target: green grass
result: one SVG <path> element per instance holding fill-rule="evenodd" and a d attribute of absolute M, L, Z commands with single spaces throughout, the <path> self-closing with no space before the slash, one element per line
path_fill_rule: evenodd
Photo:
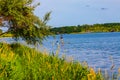
<path fill-rule="evenodd" d="M 87 66 L 83 65 L 82 66 L 79 62 L 75 62 L 71 61 L 71 62 L 66 61 L 64 57 L 63 58 L 59 58 L 58 55 L 54 55 L 54 56 L 44 52 L 44 53 L 39 52 L 35 50 L 17 43 L 12 44 L 0 43 L 0 80 L 103 80 L 103 79 L 101 75 L 100 71 L 96 73 L 95 72 L 93 69 L 94 68 L 88 68 Z"/>

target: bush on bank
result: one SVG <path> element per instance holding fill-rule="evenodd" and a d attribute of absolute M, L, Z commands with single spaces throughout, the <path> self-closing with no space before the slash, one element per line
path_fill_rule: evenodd
<path fill-rule="evenodd" d="M 46 53 L 42 53 L 37 51 L 36 50 L 22 45 L 18 43 L 10 44 L 4 43 L 0 43 L 0 80 L 103 80 L 100 72 L 96 73 L 95 72 L 92 68 L 89 68 L 80 64 L 79 62 L 67 62 L 63 56 L 63 58 L 59 58 L 57 55 L 53 55 L 55 56 Z"/>

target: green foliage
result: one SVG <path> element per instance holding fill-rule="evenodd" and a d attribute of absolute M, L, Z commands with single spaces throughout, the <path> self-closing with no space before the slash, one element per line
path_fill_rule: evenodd
<path fill-rule="evenodd" d="M 0 33 L 1 35 L 2 31 L 0 28 Z"/>
<path fill-rule="evenodd" d="M 73 26 L 67 26 L 63 27 L 53 28 L 50 30 L 52 33 L 59 34 L 60 33 L 61 34 L 65 33 L 69 34 L 72 33 L 81 32 L 81 29 L 79 27 Z"/>
<path fill-rule="evenodd" d="M 106 23 L 104 24 L 98 24 L 90 25 L 84 24 L 86 25 L 71 26 L 67 26 L 55 28 L 52 28 L 51 31 L 52 32 L 56 34 L 60 33 L 61 34 L 68 33 L 66 34 L 73 33 L 80 33 L 93 32 L 120 32 L 120 23 Z"/>
<path fill-rule="evenodd" d="M 35 44 L 37 42 L 42 43 L 42 41 L 45 37 L 45 36 L 49 35 L 50 31 L 49 33 L 49 26 L 47 26 L 46 22 L 50 19 L 49 17 L 51 12 L 49 12 L 44 16 L 43 20 L 42 20 L 36 16 L 35 17 L 34 12 L 35 8 L 40 4 L 38 3 L 34 5 L 33 6 L 33 1 L 35 0 L 3 0 L 5 1 L 1 0 L 0 1 L 0 20 L 1 26 L 6 27 L 2 22 L 7 21 L 8 26 L 7 27 L 8 27 L 8 31 L 6 32 L 11 32 L 11 33 L 15 39 L 18 39 L 20 37 L 28 43 Z"/>
<path fill-rule="evenodd" d="M 64 57 L 62 58 L 58 58 L 58 56 L 56 55 L 53 56 L 49 54 L 45 53 L 41 54 L 43 53 L 38 52 L 34 49 L 29 48 L 25 46 L 21 45 L 17 43 L 11 44 L 10 45 L 5 43 L 0 43 L 0 80 L 88 80 L 88 79 L 89 78 L 93 78 L 89 80 L 102 80 L 102 77 L 100 77 L 100 74 L 95 73 L 93 69 L 92 70 L 91 68 L 89 72 L 89 68 L 85 66 L 83 66 L 78 62 L 67 62 Z"/>

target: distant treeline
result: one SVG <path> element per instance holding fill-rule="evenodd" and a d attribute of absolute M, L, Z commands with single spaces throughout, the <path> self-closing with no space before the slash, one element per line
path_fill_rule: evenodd
<path fill-rule="evenodd" d="M 105 23 L 103 24 L 96 24 L 90 25 L 86 24 L 84 25 L 70 26 L 56 27 L 51 29 L 51 33 L 52 32 L 55 34 L 64 34 L 77 33 L 82 33 L 95 32 L 120 32 L 120 23 Z"/>

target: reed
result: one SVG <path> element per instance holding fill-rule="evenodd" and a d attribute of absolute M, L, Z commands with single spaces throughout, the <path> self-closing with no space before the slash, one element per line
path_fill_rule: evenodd
<path fill-rule="evenodd" d="M 95 72 L 93 68 L 89 68 L 88 66 L 84 65 L 83 66 L 80 62 L 70 61 L 69 62 L 65 60 L 65 57 L 59 58 L 57 54 L 55 55 L 50 54 L 42 52 L 43 53 L 36 51 L 36 50 L 22 45 L 18 43 L 11 44 L 1 43 L 0 44 L 0 80 L 104 80 L 102 76 L 100 71 L 96 72 Z"/>

